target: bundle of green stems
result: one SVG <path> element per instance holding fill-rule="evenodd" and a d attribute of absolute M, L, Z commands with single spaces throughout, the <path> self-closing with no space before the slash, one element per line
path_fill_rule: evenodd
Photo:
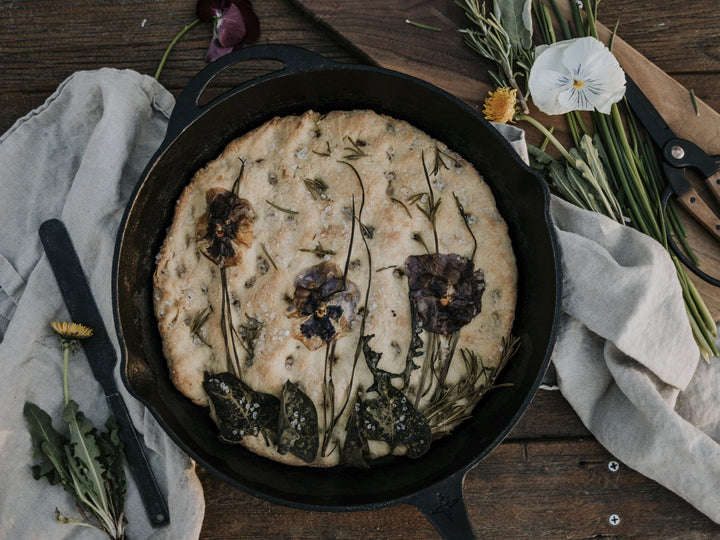
<path fill-rule="evenodd" d="M 626 103 L 624 107 L 624 123 L 618 104 L 614 104 L 609 115 L 593 111 L 590 115 L 592 122 L 592 132 L 586 125 L 578 110 L 566 114 L 571 137 L 576 148 L 580 148 L 584 135 L 590 136 L 603 162 L 611 189 L 630 226 L 652 237 L 668 249 L 666 227 L 679 241 L 690 258 L 697 265 L 697 258 L 687 242 L 687 234 L 672 200 L 668 206 L 667 216 L 663 215 L 661 204 L 661 194 L 667 182 L 660 164 L 659 152 Z M 574 21 L 566 21 L 555 0 L 548 0 L 549 4 L 539 0 L 532 5 L 543 40 L 549 44 L 557 41 L 552 18 L 553 11 L 565 39 L 588 36 L 598 38 L 596 27 L 597 1 L 584 0 L 585 19 L 575 0 L 570 0 Z M 715 322 L 684 267 L 673 253 L 668 251 L 676 269 L 691 327 L 703 357 L 707 360 L 710 355 L 719 356 L 714 340 L 716 333 Z M 554 186 L 574 203 L 595 211 L 600 211 L 617 220 L 607 205 L 589 205 L 582 202 L 594 197 L 577 197 L 578 190 L 588 189 L 580 185 L 575 185 L 572 192 L 556 182 Z M 567 160 L 570 155 L 553 136 L 550 140 Z M 609 46 L 612 51 L 612 37 Z"/>

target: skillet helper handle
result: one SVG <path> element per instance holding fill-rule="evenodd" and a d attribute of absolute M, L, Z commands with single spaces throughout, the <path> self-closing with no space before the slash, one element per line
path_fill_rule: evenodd
<path fill-rule="evenodd" d="M 172 140 L 208 107 L 226 98 L 229 93 L 236 93 L 240 90 L 263 81 L 267 77 L 279 74 L 287 74 L 330 66 L 334 62 L 318 54 L 303 48 L 288 45 L 268 44 L 241 48 L 221 57 L 208 65 L 202 70 L 190 81 L 177 100 L 169 121 L 165 141 Z M 269 73 L 246 82 L 224 94 L 219 96 L 206 105 L 200 106 L 198 101 L 204 90 L 213 79 L 225 70 L 237 64 L 249 60 L 270 60 L 283 62 L 284 66 L 281 70 Z"/>
<path fill-rule="evenodd" d="M 418 508 L 433 525 L 445 540 L 474 540 L 475 536 L 467 514 L 463 496 L 463 483 L 466 472 L 463 471 L 413 496 L 408 502 Z"/>

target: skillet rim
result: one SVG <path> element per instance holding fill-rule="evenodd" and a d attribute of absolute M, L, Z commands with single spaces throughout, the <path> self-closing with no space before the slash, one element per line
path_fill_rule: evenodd
<path fill-rule="evenodd" d="M 197 107 L 197 95 L 195 101 L 196 111 L 189 111 L 193 116 L 189 121 L 179 117 L 189 110 L 176 111 L 180 105 L 188 106 L 188 102 L 182 103 L 184 96 L 180 96 L 170 117 L 166 135 L 140 176 L 128 200 L 118 230 L 113 257 L 112 289 L 113 317 L 121 355 L 120 374 L 123 384 L 130 394 L 147 408 L 163 430 L 183 452 L 217 477 L 249 494 L 274 503 L 313 511 L 350 511 L 375 509 L 405 503 L 413 504 L 419 495 L 445 482 L 461 482 L 467 472 L 488 455 L 504 440 L 526 410 L 537 392 L 549 363 L 556 339 L 561 309 L 562 279 L 559 247 L 550 212 L 550 192 L 544 180 L 519 157 L 504 137 L 498 133 L 471 107 L 451 94 L 425 81 L 409 75 L 380 67 L 355 64 L 337 63 L 310 52 L 320 60 L 313 65 L 276 71 L 248 81 L 224 93 L 202 107 Z M 409 493 L 377 502 L 350 504 L 316 504 L 287 499 L 254 488 L 222 472 L 192 450 L 169 426 L 143 395 L 136 391 L 128 377 L 128 350 L 123 334 L 118 292 L 120 276 L 119 264 L 128 223 L 138 198 L 138 194 L 148 180 L 150 174 L 181 135 L 204 115 L 227 100 L 267 81 L 299 74 L 325 70 L 369 72 L 402 79 L 412 84 L 418 85 L 456 106 L 475 119 L 487 124 L 489 130 L 522 171 L 536 180 L 542 193 L 543 216 L 553 259 L 555 286 L 553 319 L 544 354 L 533 383 L 528 390 L 516 412 L 490 444 L 477 453 L 468 461 L 436 481 Z M 186 89 L 197 79 L 207 78 L 207 73 L 218 73 L 236 62 L 226 56 L 204 68 L 191 82 Z M 243 48 L 238 53 L 260 48 L 269 51 L 279 48 L 308 52 L 304 49 L 283 45 L 268 45 Z M 265 55 L 253 57 L 276 60 L 271 51 Z M 213 64 L 222 63 L 223 58 L 227 61 L 219 68 Z M 199 88 L 204 89 L 212 77 Z"/>

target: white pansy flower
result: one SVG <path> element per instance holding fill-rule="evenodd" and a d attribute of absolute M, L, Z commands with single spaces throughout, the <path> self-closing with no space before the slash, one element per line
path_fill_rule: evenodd
<path fill-rule="evenodd" d="M 625 94 L 625 78 L 624 73 L 615 57 L 603 43 L 592 37 L 584 37 L 559 42 L 546 46 L 536 47 L 536 57 L 529 76 L 529 88 L 533 101 L 540 111 L 550 115 L 566 113 L 575 110 L 597 110 L 602 113 L 609 114 L 613 103 L 618 102 Z"/>

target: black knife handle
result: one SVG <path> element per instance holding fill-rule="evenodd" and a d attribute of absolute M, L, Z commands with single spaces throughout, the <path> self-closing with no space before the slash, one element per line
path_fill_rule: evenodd
<path fill-rule="evenodd" d="M 139 434 L 132 423 L 128 410 L 122 396 L 118 393 L 113 393 L 106 396 L 109 406 L 119 425 L 122 440 L 129 467 L 133 475 L 149 519 L 153 527 L 160 527 L 169 523 L 169 511 L 144 451 Z"/>

